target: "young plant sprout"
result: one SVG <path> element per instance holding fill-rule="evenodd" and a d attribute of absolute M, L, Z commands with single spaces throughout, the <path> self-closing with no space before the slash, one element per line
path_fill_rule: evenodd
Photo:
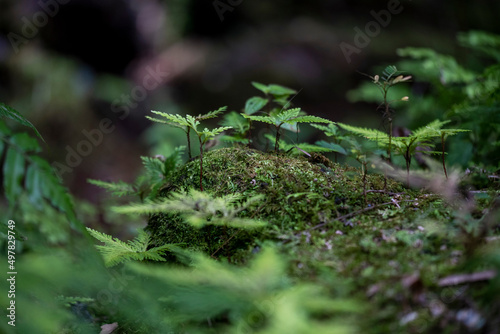
<path fill-rule="evenodd" d="M 320 117 L 307 115 L 301 115 L 301 108 L 292 108 L 294 109 L 282 110 L 276 112 L 270 113 L 269 116 L 257 116 L 242 114 L 244 117 L 254 121 L 258 121 L 266 123 L 271 124 L 275 127 L 276 131 L 275 144 L 275 153 L 278 153 L 279 147 L 279 142 L 281 134 L 280 131 L 283 125 L 287 124 L 290 125 L 294 125 L 298 123 L 331 123 L 331 121 Z"/>
<path fill-rule="evenodd" d="M 151 111 L 154 113 L 167 119 L 168 120 L 163 120 L 145 116 L 149 119 L 156 122 L 162 123 L 181 128 L 185 132 L 187 136 L 189 157 L 191 158 L 190 141 L 190 130 L 194 131 L 198 138 L 200 147 L 200 190 L 203 191 L 202 181 L 203 173 L 203 153 L 205 144 L 211 139 L 212 139 L 217 135 L 224 131 L 233 128 L 229 126 L 220 127 L 210 130 L 207 128 L 201 131 L 197 129 L 200 121 L 216 117 L 228 108 L 226 107 L 222 107 L 217 110 L 205 114 L 201 114 L 195 117 L 188 115 L 184 117 L 176 114 L 169 114 L 156 111 Z"/>
<path fill-rule="evenodd" d="M 408 95 L 400 99 L 389 101 L 388 98 L 388 92 L 391 87 L 399 83 L 405 82 L 410 80 L 413 76 L 404 76 L 399 73 L 403 73 L 397 70 L 395 66 L 392 65 L 385 68 L 382 74 L 382 78 L 378 75 L 368 77 L 372 79 L 374 84 L 377 85 L 383 96 L 383 101 L 377 109 L 382 109 L 383 118 L 387 120 L 389 125 L 388 134 L 389 138 L 388 151 L 388 160 L 391 161 L 392 141 L 392 136 L 393 118 L 394 110 L 390 108 L 391 103 L 399 101 L 409 101 Z"/>

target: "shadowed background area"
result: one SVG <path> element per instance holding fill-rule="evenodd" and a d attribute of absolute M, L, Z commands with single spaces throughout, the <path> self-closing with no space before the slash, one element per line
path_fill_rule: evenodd
<path fill-rule="evenodd" d="M 153 110 L 175 113 L 200 114 L 227 104 L 229 110 L 241 111 L 247 98 L 258 93 L 249 82 L 275 83 L 301 90 L 293 102 L 309 113 L 336 121 L 349 120 L 358 124 L 378 122 L 374 104 L 348 102 L 345 93 L 367 79 L 357 72 L 371 73 L 373 66 L 388 65 L 397 60 L 396 49 L 409 46 L 426 47 L 467 61 L 468 53 L 456 44 L 456 33 L 474 29 L 499 33 L 498 16 L 500 5 L 498 1 L 293 1 L 273 1 L 117 0 L 102 1 L 92 0 L 1 0 L 0 5 L 0 101 L 12 106 L 33 122 L 45 138 L 48 147 L 44 153 L 76 196 L 97 202 L 100 192 L 86 182 L 87 178 L 132 181 L 140 166 L 139 155 L 161 154 L 184 142 L 179 130 L 153 125 L 143 117 Z"/>

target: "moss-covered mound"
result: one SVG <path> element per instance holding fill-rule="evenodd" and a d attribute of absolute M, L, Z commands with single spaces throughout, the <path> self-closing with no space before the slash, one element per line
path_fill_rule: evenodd
<path fill-rule="evenodd" d="M 367 176 L 365 190 L 360 170 L 352 167 L 342 167 L 319 155 L 309 158 L 279 155 L 241 148 L 225 148 L 208 152 L 205 156 L 204 161 L 203 188 L 215 196 L 238 193 L 247 198 L 263 194 L 263 201 L 251 209 L 241 212 L 243 216 L 267 222 L 266 228 L 256 231 L 235 230 L 222 227 L 208 226 L 198 229 L 186 224 L 179 216 L 167 214 L 154 215 L 150 220 L 148 228 L 151 233 L 155 244 L 176 243 L 183 243 L 189 248 L 203 251 L 211 255 L 215 253 L 219 256 L 233 254 L 236 249 L 245 250 L 252 249 L 261 241 L 267 239 L 286 239 L 287 234 L 296 233 L 317 227 L 321 224 L 328 225 L 337 219 L 361 210 L 394 200 L 394 194 L 406 191 L 400 183 L 388 179 L 385 193 L 380 191 L 384 186 L 384 177 L 376 174 Z M 176 190 L 199 189 L 199 159 L 186 164 L 173 175 L 162 192 L 162 196 L 168 196 L 169 191 Z M 347 218 L 340 221 L 347 223 Z M 410 192 L 414 198 L 416 193 Z"/>

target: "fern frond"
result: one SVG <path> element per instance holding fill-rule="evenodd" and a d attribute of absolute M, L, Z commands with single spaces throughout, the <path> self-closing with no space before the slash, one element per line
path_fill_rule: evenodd
<path fill-rule="evenodd" d="M 107 182 L 99 180 L 91 179 L 87 179 L 87 181 L 91 184 L 95 185 L 106 190 L 115 196 L 121 197 L 124 196 L 131 195 L 136 193 L 136 189 L 131 185 L 123 181 L 113 182 Z"/>
<path fill-rule="evenodd" d="M 150 237 L 146 232 L 141 230 L 136 238 L 131 241 L 125 242 L 106 234 L 87 227 L 88 233 L 96 239 L 105 245 L 97 245 L 96 247 L 103 256 L 106 266 L 110 267 L 126 261 L 135 260 L 141 261 L 145 260 L 166 261 L 162 256 L 166 252 L 175 249 L 176 245 L 169 244 L 149 249 Z"/>
<path fill-rule="evenodd" d="M 152 181 L 153 183 L 160 182 L 163 180 L 165 173 L 164 167 L 164 163 L 160 159 L 156 158 L 142 156 L 140 157 L 142 161 L 142 162 L 147 174 Z"/>
<path fill-rule="evenodd" d="M 269 116 L 258 116 L 242 114 L 242 116 L 253 121 L 257 121 L 266 123 L 271 124 L 275 124 L 274 118 L 272 118 Z"/>
<path fill-rule="evenodd" d="M 372 140 L 380 140 L 384 141 L 389 140 L 389 138 L 388 134 L 383 132 L 376 129 L 363 128 L 337 122 L 336 124 L 345 130 L 355 134 L 366 138 Z"/>
<path fill-rule="evenodd" d="M 173 193 L 167 198 L 157 202 L 151 202 L 140 204 L 135 203 L 119 207 L 113 207 L 112 210 L 118 213 L 125 214 L 145 214 L 174 212 L 182 214 L 188 222 L 195 226 L 200 227 L 209 224 L 235 227 L 254 228 L 263 226 L 262 222 L 240 217 L 237 214 L 263 199 L 261 195 L 249 198 L 245 202 L 239 203 L 242 200 L 241 195 L 228 195 L 216 198 L 204 192 L 192 190 L 187 193 L 183 192 Z"/>
<path fill-rule="evenodd" d="M 392 65 L 389 65 L 383 70 L 382 77 L 385 80 L 383 81 L 387 81 L 391 79 L 391 77 L 398 73 L 398 71 L 396 67 Z"/>
<path fill-rule="evenodd" d="M 288 109 L 282 110 L 279 112 L 275 114 L 271 114 L 271 116 L 274 120 L 277 126 L 278 125 L 285 123 L 289 123 L 290 125 L 289 121 L 299 116 L 301 112 L 301 108 L 291 108 L 293 109 Z M 296 122 L 291 122 L 294 123 Z"/>
<path fill-rule="evenodd" d="M 227 106 L 224 106 L 214 111 L 211 111 L 205 114 L 200 114 L 194 118 L 196 118 L 196 120 L 200 121 L 209 119 L 214 118 L 221 114 L 222 113 L 227 110 Z"/>
<path fill-rule="evenodd" d="M 294 123 L 331 123 L 332 121 L 319 117 L 315 116 L 307 115 L 303 115 L 305 116 L 299 116 L 288 121 L 285 121 L 285 123 L 293 124 Z"/>

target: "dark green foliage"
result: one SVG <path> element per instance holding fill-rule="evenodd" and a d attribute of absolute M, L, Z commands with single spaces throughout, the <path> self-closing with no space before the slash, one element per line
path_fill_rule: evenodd
<path fill-rule="evenodd" d="M 499 161 L 496 157 L 500 156 L 500 105 L 498 98 L 500 91 L 500 67 L 497 62 L 500 52 L 500 36 L 490 33 L 479 31 L 458 34 L 458 41 L 461 46 L 470 49 L 471 64 L 458 62 L 452 55 L 442 55 L 430 49 L 420 48 L 405 48 L 397 51 L 400 56 L 408 58 L 400 62 L 401 66 L 414 74 L 423 83 L 431 84 L 431 90 L 423 96 L 416 96 L 408 111 L 410 125 L 415 124 L 419 125 L 432 119 L 444 117 L 453 121 L 453 127 L 469 129 L 470 133 L 458 134 L 450 140 L 447 146 L 450 150 L 448 157 L 449 164 L 459 164 L 465 167 L 480 166 L 496 169 L 500 167 Z"/>
<path fill-rule="evenodd" d="M 429 152 L 441 154 L 444 169 L 445 140 L 468 130 L 441 128 L 450 121 L 434 120 L 405 137 L 394 137 L 386 132 L 343 124 L 313 125 L 330 138 L 315 145 L 304 143 L 291 144 L 272 138 L 287 153 L 269 154 L 239 146 L 204 152 L 204 144 L 232 126 L 229 140 L 244 144 L 250 141 L 251 120 L 256 120 L 280 129 L 297 130 L 296 123 L 328 121 L 303 114 L 299 108 L 290 108 L 291 98 L 295 91 L 282 86 L 253 83 L 265 96 L 248 99 L 242 116 L 234 112 L 227 114 L 222 128 L 198 130 L 201 121 L 218 116 L 224 108 L 195 117 L 156 113 L 165 118 L 157 121 L 180 127 L 188 135 L 192 131 L 197 135 L 200 146 L 200 159 L 181 164 L 181 148 L 167 156 L 141 157 L 144 171 L 134 183 L 90 181 L 118 197 L 136 195 L 141 202 L 118 206 L 116 212 L 148 216 L 148 227 L 129 242 L 87 228 L 88 233 L 105 244 L 96 247 L 80 235 L 69 241 L 67 227 L 71 218 L 63 208 L 60 188 L 43 182 L 58 180 L 41 172 L 51 168 L 46 161 L 37 156 L 39 145 L 27 135 L 13 134 L 0 122 L 5 194 L 27 241 L 17 240 L 19 278 L 16 299 L 19 319 L 30 317 L 30 321 L 20 321 L 15 329 L 1 322 L 0 331 L 7 333 L 98 333 L 101 325 L 117 322 L 117 333 L 246 333 L 271 334 L 292 333 L 495 332 L 497 323 L 500 262 L 498 248 L 498 192 L 491 189 L 461 198 L 457 172 L 452 169 L 447 180 L 429 161 L 430 169 L 421 173 L 412 168 L 412 184 L 430 192 L 408 189 L 401 183 L 370 172 L 375 164 L 384 165 L 372 155 L 389 156 L 381 150 L 390 147 L 405 159 L 408 172 L 411 160 L 420 147 L 433 148 L 438 140 L 442 147 Z M 394 66 L 389 66 L 372 80 L 386 94 L 387 88 L 406 80 Z M 355 159 L 361 166 L 361 170 L 334 163 L 316 151 L 334 151 Z M 463 40 L 494 55 L 497 43 L 494 38 L 480 35 Z M 496 89 L 492 80 L 479 89 L 487 95 Z M 384 112 L 392 118 L 392 111 L 386 112 L 390 99 L 384 97 Z M 400 168 L 385 164 L 396 178 Z M 462 280 L 456 286 L 447 286 L 456 275 Z M 3 291 L 10 289 L 4 279 L 0 286 Z M 0 241 L 6 246 L 7 235 L 2 232 Z M 483 276 L 482 281 L 472 280 L 479 271 Z M 473 324 L 463 319 L 464 314 L 476 320 Z M 2 293 L 0 303 L 8 305 L 7 297 Z"/>
<path fill-rule="evenodd" d="M 14 134 L 8 129 L 3 121 L 0 121 L 0 156 L 5 153 L 5 159 L 2 160 L 3 166 L 3 187 L 5 192 L 5 196 L 9 204 L 9 211 L 8 215 L 12 217 L 16 214 L 24 214 L 28 215 L 35 211 L 44 212 L 48 212 L 55 208 L 62 215 L 68 218 L 73 228 L 82 231 L 82 227 L 75 214 L 73 202 L 66 189 L 60 182 L 49 163 L 37 155 L 41 150 L 36 140 L 25 133 L 18 133 Z M 20 203 L 23 203 L 18 199 L 26 197 L 32 206 L 27 213 L 24 208 L 20 211 Z M 13 108 L 8 110 L 12 112 Z"/>

